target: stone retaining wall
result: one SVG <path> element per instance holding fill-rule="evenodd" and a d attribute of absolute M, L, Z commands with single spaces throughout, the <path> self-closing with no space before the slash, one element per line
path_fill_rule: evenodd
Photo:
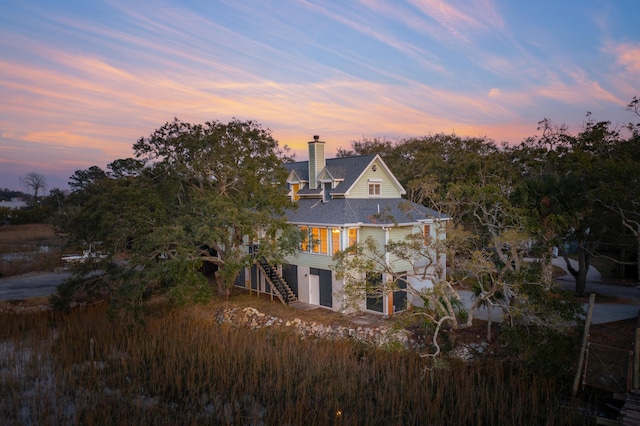
<path fill-rule="evenodd" d="M 326 325 L 315 322 L 306 322 L 298 318 L 290 321 L 267 315 L 252 307 L 238 308 L 225 307 L 215 311 L 214 316 L 219 325 L 224 323 L 252 329 L 259 329 L 271 327 L 279 327 L 292 329 L 303 338 L 320 338 L 332 340 L 345 339 L 351 339 L 363 343 L 383 347 L 395 347 L 399 346 L 406 349 L 424 349 L 424 345 L 413 339 L 408 331 L 403 329 L 398 330 L 383 326 L 361 327 L 363 326 L 352 327 L 337 325 Z"/>

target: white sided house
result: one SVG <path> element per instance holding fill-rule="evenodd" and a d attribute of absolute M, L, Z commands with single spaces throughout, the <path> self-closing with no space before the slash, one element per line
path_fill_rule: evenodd
<path fill-rule="evenodd" d="M 276 293 L 284 303 L 298 301 L 337 310 L 343 309 L 342 280 L 338 280 L 332 267 L 334 254 L 371 237 L 383 248 L 391 240 L 400 241 L 408 234 L 417 233 L 429 235 L 431 239 L 445 238 L 444 227 L 449 218 L 423 206 L 403 199 L 404 189 L 379 155 L 370 155 L 325 159 L 325 143 L 316 136 L 309 144 L 309 161 L 284 164 L 289 172 L 287 182 L 290 197 L 297 202 L 298 208 L 287 213 L 289 223 L 297 226 L 308 236 L 296 256 L 291 256 L 285 265 L 270 265 L 263 259 L 239 275 L 236 285 L 261 292 Z M 407 292 L 397 291 L 379 297 L 362 300 L 360 309 L 390 316 L 407 307 Z M 408 271 L 415 265 L 387 254 L 385 258 L 387 269 L 398 275 Z M 430 286 L 432 282 L 418 282 L 408 274 L 407 279 L 414 288 Z M 444 272 L 446 260 L 443 256 L 439 261 Z M 387 279 L 382 274 L 378 274 L 374 279 Z"/>

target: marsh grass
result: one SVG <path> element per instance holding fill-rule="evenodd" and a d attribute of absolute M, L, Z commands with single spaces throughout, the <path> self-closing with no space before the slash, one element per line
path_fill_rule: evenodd
<path fill-rule="evenodd" d="M 465 363 L 442 359 L 435 363 L 412 352 L 378 350 L 349 341 L 304 340 L 284 327 L 256 331 L 218 324 L 204 308 L 171 309 L 159 302 L 144 325 L 133 329 L 123 328 L 107 320 L 104 305 L 62 313 L 0 314 L 0 419 L 8 425 L 99 424 L 164 425 L 187 424 L 348 425 L 416 425 L 420 424 L 497 425 L 583 424 L 585 420 L 566 408 L 560 408 L 565 389 L 554 379 L 539 380 L 531 373 L 500 362 Z"/>
<path fill-rule="evenodd" d="M 52 226 L 47 224 L 37 223 L 39 224 L 13 225 L 6 225 L 0 226 L 0 278 L 35 272 L 51 271 L 63 265 L 61 258 L 66 240 L 57 236 Z"/>

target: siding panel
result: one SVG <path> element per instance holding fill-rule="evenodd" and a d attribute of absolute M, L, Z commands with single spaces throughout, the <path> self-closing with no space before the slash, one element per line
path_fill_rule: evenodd
<path fill-rule="evenodd" d="M 369 184 L 369 180 L 382 180 L 381 191 L 380 198 L 401 198 L 401 194 L 398 188 L 393 184 L 393 179 L 384 169 L 378 161 L 372 163 L 375 164 L 377 169 L 374 173 L 371 166 L 365 171 L 361 177 L 352 188 L 347 198 L 370 198 L 368 190 Z"/>

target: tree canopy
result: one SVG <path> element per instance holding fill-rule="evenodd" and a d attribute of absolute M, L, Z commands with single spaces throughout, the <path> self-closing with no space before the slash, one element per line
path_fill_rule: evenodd
<path fill-rule="evenodd" d="M 540 135 L 529 137 L 516 146 L 498 145 L 486 138 L 473 138 L 439 134 L 401 140 L 396 143 L 378 139 L 365 139 L 353 142 L 351 149 L 340 149 L 340 155 L 376 153 L 382 156 L 408 191 L 410 199 L 451 215 L 453 224 L 473 233 L 477 250 L 490 250 L 503 266 L 512 264 L 526 254 L 542 264 L 542 282 L 547 289 L 553 284 L 551 259 L 557 249 L 565 258 L 567 268 L 576 280 L 576 293 L 581 295 L 585 292 L 586 274 L 593 256 L 607 256 L 620 265 L 632 263 L 640 266 L 640 254 L 630 261 L 628 253 L 640 253 L 640 205 L 634 183 L 639 180 L 638 144 L 640 123 L 630 123 L 619 129 L 607 121 L 597 121 L 588 112 L 582 129 L 574 135 L 565 127 L 544 118 L 539 124 Z M 626 109 L 638 114 L 638 99 L 634 98 Z M 619 249 L 619 254 L 612 254 L 611 249 Z M 517 246 L 521 253 L 512 252 Z"/>
<path fill-rule="evenodd" d="M 257 256 L 265 256 L 280 264 L 285 254 L 294 252 L 301 236 L 286 223 L 284 211 L 292 206 L 285 195 L 283 162 L 291 160 L 285 147 L 279 147 L 269 131 L 252 121 L 209 122 L 195 125 L 175 119 L 133 144 L 133 157 L 110 162 L 106 171 L 96 166 L 77 171 L 70 179 L 72 193 L 64 199 L 64 209 L 58 219 L 58 226 L 71 234 L 77 241 L 100 246 L 107 255 L 98 268 L 105 273 L 98 279 L 87 269 L 59 300 L 67 300 L 76 292 L 90 289 L 108 291 L 114 304 L 137 309 L 145 296 L 162 290 L 178 303 L 207 299 L 213 289 L 199 271 L 205 266 L 214 271 L 216 292 L 228 298 L 240 270 L 251 265 Z M 575 134 L 545 118 L 539 124 L 539 133 L 514 146 L 498 145 L 489 139 L 436 134 L 392 142 L 384 139 L 364 139 L 338 151 L 338 156 L 379 153 L 405 187 L 411 200 L 450 215 L 452 228 L 467 236 L 463 248 L 450 248 L 449 258 L 460 262 L 461 276 L 473 272 L 481 284 L 482 301 L 497 303 L 495 296 L 506 294 L 513 273 L 548 290 L 553 286 L 551 258 L 557 248 L 576 280 L 576 292 L 582 295 L 591 258 L 605 254 L 621 265 L 640 265 L 640 202 L 635 188 L 640 176 L 640 123 L 630 123 L 621 128 L 587 115 L 582 129 Z M 541 275 L 534 279 L 526 270 L 525 255 L 535 259 Z M 627 108 L 637 115 L 638 101 L 635 97 Z M 406 246 L 385 247 L 396 251 L 410 247 Z"/>
<path fill-rule="evenodd" d="M 58 302 L 69 301 L 78 291 L 101 290 L 109 292 L 113 307 L 138 314 L 144 297 L 155 292 L 164 292 L 179 304 L 208 299 L 212 289 L 205 276 L 199 271 L 207 265 L 213 272 L 218 293 L 227 297 L 231 294 L 238 272 L 255 261 L 255 256 L 265 256 L 276 261 L 297 246 L 297 234 L 285 223 L 284 210 L 291 206 L 283 184 L 287 176 L 282 164 L 287 158 L 286 149 L 280 148 L 269 131 L 252 121 L 231 120 L 228 124 L 215 121 L 195 125 L 175 119 L 156 130 L 148 137 L 139 139 L 133 146 L 135 159 L 115 160 L 106 172 L 96 167 L 75 173 L 70 183 L 74 189 L 58 222 L 60 227 L 70 232 L 76 240 L 98 246 L 108 256 L 91 268 L 79 268 L 78 279 L 59 292 Z M 104 272 L 98 279 L 90 273 L 90 269 L 99 269 Z M 256 249 L 251 253 L 246 249 L 252 243 Z"/>

